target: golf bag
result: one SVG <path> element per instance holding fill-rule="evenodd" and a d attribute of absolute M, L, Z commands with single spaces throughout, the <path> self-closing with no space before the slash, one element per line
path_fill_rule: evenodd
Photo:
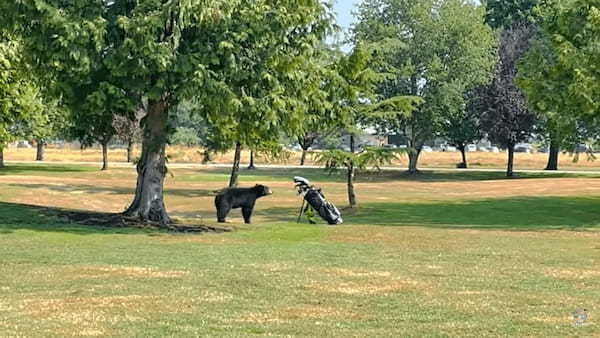
<path fill-rule="evenodd" d="M 305 202 L 314 210 L 318 213 L 321 218 L 331 225 L 335 225 L 343 223 L 340 211 L 332 203 L 327 201 L 321 190 L 316 188 L 306 179 L 302 177 L 297 176 L 293 179 L 299 195 L 303 195 L 303 202 L 298 219 L 298 222 L 305 210 L 304 206 Z"/>

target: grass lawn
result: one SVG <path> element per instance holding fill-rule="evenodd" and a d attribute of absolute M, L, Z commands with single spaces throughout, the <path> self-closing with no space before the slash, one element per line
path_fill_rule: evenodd
<path fill-rule="evenodd" d="M 234 233 L 186 235 L 156 231 L 82 226 L 46 214 L 40 207 L 119 212 L 131 201 L 135 182 L 135 170 L 122 168 L 99 172 L 94 166 L 50 165 L 12 165 L 0 171 L 0 336 L 233 336 L 262 335 L 387 337 L 426 336 L 600 336 L 600 179 L 592 176 L 530 174 L 506 181 L 500 173 L 432 173 L 414 178 L 395 172 L 360 177 L 356 188 L 361 209 L 344 213 L 345 225 L 338 226 L 295 224 L 295 217 L 301 201 L 294 193 L 291 177 L 300 173 L 324 188 L 325 195 L 340 207 L 346 203 L 343 176 L 325 176 L 321 170 L 274 170 L 242 171 L 241 184 L 266 183 L 275 193 L 258 201 L 253 225 L 243 225 L 238 209 L 231 214 Z M 166 184 L 166 204 L 173 218 L 216 225 L 212 192 L 227 183 L 226 169 L 174 169 Z M 574 327 L 571 313 L 580 307 L 588 310 L 589 318 L 586 325 Z"/>

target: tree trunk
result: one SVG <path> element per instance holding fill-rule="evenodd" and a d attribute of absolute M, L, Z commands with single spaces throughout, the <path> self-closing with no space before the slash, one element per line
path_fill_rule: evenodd
<path fill-rule="evenodd" d="M 356 197 L 354 189 L 354 182 L 355 170 L 353 162 L 351 161 L 348 168 L 347 173 L 347 181 L 348 199 L 350 208 L 354 208 L 357 204 Z"/>
<path fill-rule="evenodd" d="M 355 139 L 354 135 L 351 134 L 350 137 L 350 151 L 351 153 L 355 153 Z"/>
<path fill-rule="evenodd" d="M 4 150 L 3 145 L 0 144 L 0 168 L 3 168 L 5 166 L 4 161 Z"/>
<path fill-rule="evenodd" d="M 211 152 L 207 149 L 206 148 L 203 152 L 202 164 L 206 164 L 213 161 Z"/>
<path fill-rule="evenodd" d="M 250 154 L 250 161 L 249 165 L 247 169 L 249 170 L 253 170 L 257 168 L 255 167 L 254 162 L 254 153 L 251 149 Z"/>
<path fill-rule="evenodd" d="M 241 145 L 238 141 L 236 144 L 234 159 L 231 174 L 230 176 L 229 187 L 236 187 L 238 183 L 239 169 L 241 154 Z"/>
<path fill-rule="evenodd" d="M 300 146 L 302 149 L 302 153 L 300 163 L 301 166 L 305 165 L 308 152 L 310 148 L 314 143 L 316 138 L 316 134 L 312 133 L 306 133 L 302 136 L 298 138 L 298 142 Z"/>
<path fill-rule="evenodd" d="M 555 138 L 551 138 L 550 142 L 549 155 L 548 162 L 546 167 L 545 170 L 558 170 L 558 161 L 560 149 L 559 142 L 556 141 Z"/>
<path fill-rule="evenodd" d="M 108 142 L 104 141 L 101 145 L 102 147 L 103 165 L 101 170 L 103 171 L 108 170 Z"/>
<path fill-rule="evenodd" d="M 133 148 L 134 144 L 133 140 L 129 140 L 128 142 L 127 149 L 127 162 L 130 163 L 133 161 Z"/>
<path fill-rule="evenodd" d="M 157 222 L 163 225 L 170 223 L 171 221 L 167 213 L 163 198 L 163 189 L 164 179 L 167 172 L 165 148 L 167 139 L 167 102 L 165 97 L 157 101 L 150 101 L 148 112 L 145 118 L 141 157 L 137 164 L 137 170 L 138 176 L 135 197 L 129 208 L 125 211 L 124 215 L 138 218 L 143 221 L 148 221 Z"/>
<path fill-rule="evenodd" d="M 462 158 L 462 163 L 459 164 L 458 168 L 466 169 L 468 166 L 466 156 L 466 148 L 463 144 L 463 146 L 459 146 L 458 149 L 460 150 Z"/>
<path fill-rule="evenodd" d="M 307 151 L 306 149 L 302 149 L 302 153 L 300 161 L 300 165 L 302 166 L 306 165 L 305 164 L 306 159 Z"/>
<path fill-rule="evenodd" d="M 35 141 L 37 141 L 36 161 L 44 161 L 45 142 L 44 140 L 40 139 L 39 139 Z"/>
<path fill-rule="evenodd" d="M 409 161 L 408 173 L 411 174 L 416 174 L 418 171 L 417 166 L 418 160 L 421 150 L 419 149 L 410 149 L 408 153 Z"/>
<path fill-rule="evenodd" d="M 507 177 L 513 177 L 513 173 L 514 153 L 514 145 L 510 145 L 508 148 L 508 156 L 507 171 L 506 173 Z"/>

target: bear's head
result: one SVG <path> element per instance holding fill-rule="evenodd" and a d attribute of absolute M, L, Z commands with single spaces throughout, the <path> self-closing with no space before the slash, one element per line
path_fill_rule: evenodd
<path fill-rule="evenodd" d="M 270 195 L 273 193 L 272 190 L 268 187 L 264 185 L 257 184 L 256 186 L 255 184 L 254 190 L 256 191 L 257 195 L 257 197 L 260 197 Z"/>

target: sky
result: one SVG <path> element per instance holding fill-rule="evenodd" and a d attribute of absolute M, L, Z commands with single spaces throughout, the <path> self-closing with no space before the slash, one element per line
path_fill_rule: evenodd
<path fill-rule="evenodd" d="M 352 23 L 354 18 L 351 13 L 355 8 L 356 4 L 360 3 L 360 0 L 336 0 L 334 8 L 337 13 L 337 19 L 338 23 L 345 28 L 349 28 Z"/>
<path fill-rule="evenodd" d="M 334 5 L 334 9 L 336 14 L 337 23 L 343 28 L 345 32 L 350 28 L 354 20 L 352 13 L 355 10 L 356 6 L 361 0 L 336 0 Z M 351 47 L 346 45 L 341 48 L 347 52 Z"/>

